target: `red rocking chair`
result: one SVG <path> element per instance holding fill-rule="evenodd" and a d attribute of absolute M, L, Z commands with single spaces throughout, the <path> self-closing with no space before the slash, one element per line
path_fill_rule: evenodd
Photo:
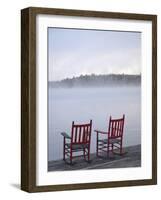
<path fill-rule="evenodd" d="M 123 137 L 124 123 L 125 119 L 125 115 L 123 115 L 123 117 L 119 119 L 112 119 L 110 115 L 109 123 L 108 132 L 97 130 L 94 131 L 97 133 L 97 137 L 96 150 L 97 156 L 100 156 L 100 153 L 107 152 L 108 157 L 110 152 L 115 153 L 114 150 L 118 148 L 121 156 L 123 152 L 122 149 Z M 99 134 L 105 135 L 105 138 L 100 138 Z"/>
<path fill-rule="evenodd" d="M 64 148 L 63 153 L 63 160 L 67 162 L 67 158 L 69 158 L 70 162 L 70 164 L 72 164 L 73 158 L 78 156 L 73 156 L 74 153 L 82 151 L 83 153 L 84 159 L 89 162 L 90 160 L 90 143 L 92 127 L 92 121 L 91 119 L 89 124 L 74 124 L 74 121 L 72 124 L 71 135 L 70 137 L 67 133 L 63 132 L 60 134 L 64 137 L 64 141 L 63 148 Z M 87 156 L 87 160 L 86 158 Z"/>

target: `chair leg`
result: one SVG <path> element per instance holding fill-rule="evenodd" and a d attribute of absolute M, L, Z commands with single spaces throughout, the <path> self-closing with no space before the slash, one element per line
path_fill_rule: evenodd
<path fill-rule="evenodd" d="M 110 150 L 110 144 L 108 140 L 107 147 L 107 155 L 109 158 Z"/>
<path fill-rule="evenodd" d="M 64 145 L 63 154 L 63 159 L 65 162 L 65 136 L 64 138 L 64 143 L 63 147 Z"/>
<path fill-rule="evenodd" d="M 84 159 L 86 159 L 85 156 L 85 149 L 84 147 L 83 152 Z"/>
<path fill-rule="evenodd" d="M 96 154 L 98 158 L 98 134 L 97 132 L 97 136 L 96 147 Z"/>
<path fill-rule="evenodd" d="M 122 142 L 121 140 L 120 147 L 120 155 L 122 155 Z"/>
<path fill-rule="evenodd" d="M 71 153 L 70 151 L 70 164 L 72 164 L 72 149 L 70 149 Z"/>
<path fill-rule="evenodd" d="M 88 163 L 90 160 L 90 150 L 88 146 Z"/>

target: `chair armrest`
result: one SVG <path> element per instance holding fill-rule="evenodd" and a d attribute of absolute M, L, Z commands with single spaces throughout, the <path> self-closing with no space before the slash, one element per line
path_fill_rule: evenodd
<path fill-rule="evenodd" d="M 93 130 L 97 133 L 106 134 L 108 134 L 108 132 L 97 130 Z"/>
<path fill-rule="evenodd" d="M 72 139 L 71 138 L 67 133 L 63 132 L 62 131 L 61 135 L 66 138 L 68 139 Z"/>

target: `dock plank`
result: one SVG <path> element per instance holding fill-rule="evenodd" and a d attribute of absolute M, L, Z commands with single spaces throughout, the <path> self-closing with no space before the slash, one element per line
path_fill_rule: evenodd
<path fill-rule="evenodd" d="M 107 157 L 107 155 L 102 155 L 101 157 L 97 157 L 95 153 L 91 154 L 90 156 L 91 160 L 90 163 L 84 161 L 83 157 L 75 158 L 74 160 L 74 164 L 72 165 L 70 165 L 64 162 L 63 160 L 51 161 L 48 162 L 48 171 L 61 171 L 80 170 L 98 169 L 117 168 L 137 167 L 140 167 L 141 165 L 141 145 L 135 145 L 137 146 L 132 146 L 124 148 L 124 152 L 125 152 L 122 156 L 115 154 L 110 155 L 110 157 Z"/>

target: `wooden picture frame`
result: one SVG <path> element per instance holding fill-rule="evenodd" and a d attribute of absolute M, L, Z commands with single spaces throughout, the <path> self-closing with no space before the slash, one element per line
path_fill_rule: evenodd
<path fill-rule="evenodd" d="M 72 10 L 59 9 L 49 8 L 43 8 L 29 7 L 31 8 L 26 8 L 21 11 L 21 189 L 28 192 L 37 192 L 56 191 L 67 190 L 90 189 L 101 188 L 118 187 L 129 186 L 148 185 L 152 185 L 157 184 L 157 15 L 138 14 L 126 13 L 102 12 L 94 11 Z M 45 15 L 50 16 L 54 15 L 59 16 L 82 17 L 80 18 L 88 17 L 96 19 L 98 18 L 103 20 L 108 19 L 119 19 L 132 20 L 139 21 L 137 20 L 152 22 L 152 91 L 152 153 L 152 164 L 151 162 L 152 177 L 148 179 L 130 180 L 94 182 L 86 183 L 80 183 L 44 185 L 39 186 L 36 182 L 37 176 L 36 162 L 37 158 L 36 153 L 36 143 L 37 139 L 36 130 L 36 98 L 37 100 L 36 91 L 37 74 L 36 61 L 36 36 L 37 38 L 36 29 L 36 19 L 37 15 Z"/>

